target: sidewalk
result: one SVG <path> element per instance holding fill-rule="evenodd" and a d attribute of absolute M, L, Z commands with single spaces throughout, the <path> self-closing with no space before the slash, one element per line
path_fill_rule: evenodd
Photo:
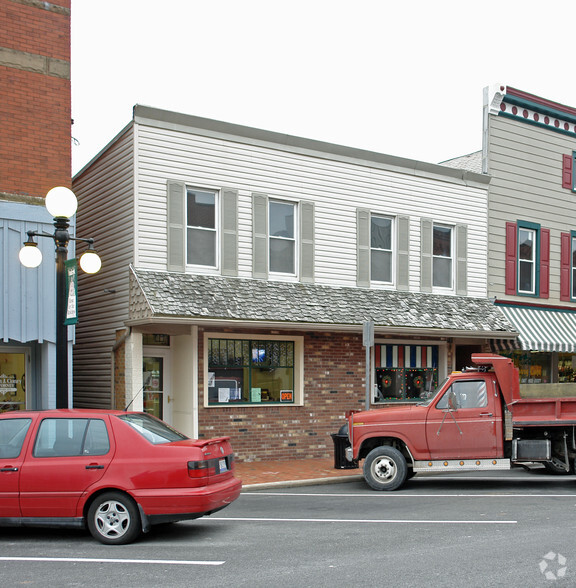
<path fill-rule="evenodd" d="M 279 487 L 289 487 L 342 482 L 357 480 L 361 479 L 361 469 L 334 469 L 334 458 L 318 459 L 271 460 L 250 462 L 235 462 L 235 476 L 243 481 L 243 491 Z"/>

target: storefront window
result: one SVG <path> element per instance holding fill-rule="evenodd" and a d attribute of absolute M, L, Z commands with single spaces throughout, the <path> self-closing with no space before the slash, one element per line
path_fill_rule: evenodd
<path fill-rule="evenodd" d="M 4 352 L 0 354 L 0 412 L 26 409 L 26 377 L 25 373 L 26 363 L 26 353 L 8 353 Z"/>
<path fill-rule="evenodd" d="M 394 401 L 415 400 L 424 398 L 437 387 L 438 379 L 438 346 L 397 345 L 375 345 L 376 385 L 374 403 Z"/>
<path fill-rule="evenodd" d="M 220 405 L 232 403 L 282 403 L 293 404 L 295 400 L 294 390 L 295 386 L 294 363 L 294 341 L 209 338 L 208 343 L 208 400 L 210 405 Z"/>
<path fill-rule="evenodd" d="M 576 355 L 562 353 L 559 354 L 558 369 L 558 381 L 561 383 L 569 383 L 576 382 Z"/>
<path fill-rule="evenodd" d="M 518 369 L 521 384 L 545 384 L 554 382 L 553 369 L 555 358 L 557 354 L 542 352 L 518 351 L 502 354 L 511 358 Z M 560 378 L 561 365 L 564 364 L 567 368 L 568 360 L 573 355 L 564 354 L 560 354 L 560 358 L 566 356 L 565 360 L 560 360 L 558 366 L 558 373 Z M 558 380 L 561 381 L 573 381 L 571 380 Z M 573 364 L 570 359 L 570 366 Z"/>

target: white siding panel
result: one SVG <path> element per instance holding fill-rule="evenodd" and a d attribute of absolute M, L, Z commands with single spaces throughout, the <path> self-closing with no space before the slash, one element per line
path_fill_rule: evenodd
<path fill-rule="evenodd" d="M 469 238 L 469 295 L 482 296 L 486 295 L 486 189 L 377 168 L 365 164 L 345 162 L 219 139 L 139 125 L 139 196 L 137 229 L 140 246 L 138 264 L 142 267 L 159 270 L 166 270 L 166 182 L 170 179 L 205 187 L 232 187 L 238 190 L 239 231 L 238 235 L 239 277 L 251 277 L 252 271 L 251 192 L 261 192 L 277 198 L 312 201 L 315 205 L 315 282 L 319 284 L 349 286 L 356 286 L 356 207 L 368 208 L 376 213 L 395 215 L 409 215 L 411 219 L 410 290 L 419 290 L 419 217 L 426 216 L 437 222 L 467 225 Z"/>

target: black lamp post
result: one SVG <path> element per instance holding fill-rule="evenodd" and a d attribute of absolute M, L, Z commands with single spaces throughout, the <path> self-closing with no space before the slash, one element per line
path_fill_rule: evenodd
<path fill-rule="evenodd" d="M 80 266 L 87 273 L 96 273 L 101 268 L 101 260 L 93 248 L 93 239 L 85 239 L 73 237 L 69 234 L 70 218 L 75 214 L 77 207 L 77 199 L 72 191 L 64 187 L 56 187 L 49 191 L 46 197 L 46 207 L 54 218 L 54 225 L 55 229 L 53 234 L 28 230 L 28 238 L 19 254 L 20 261 L 25 266 L 31 268 L 38 267 L 42 260 L 42 255 L 33 237 L 48 237 L 53 239 L 56 247 L 56 408 L 68 408 L 68 343 L 66 318 L 67 314 L 66 270 L 67 250 L 69 240 L 82 241 L 88 243 L 88 249 L 80 258 Z"/>

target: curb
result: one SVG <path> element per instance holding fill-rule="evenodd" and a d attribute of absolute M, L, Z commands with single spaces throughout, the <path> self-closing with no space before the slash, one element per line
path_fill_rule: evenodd
<path fill-rule="evenodd" d="M 347 482 L 358 481 L 363 479 L 363 475 L 350 475 L 346 476 L 339 476 L 326 478 L 282 481 L 270 482 L 243 485 L 242 492 L 256 491 L 266 489 L 291 488 L 298 487 L 302 487 L 314 485 L 323 485 Z"/>

